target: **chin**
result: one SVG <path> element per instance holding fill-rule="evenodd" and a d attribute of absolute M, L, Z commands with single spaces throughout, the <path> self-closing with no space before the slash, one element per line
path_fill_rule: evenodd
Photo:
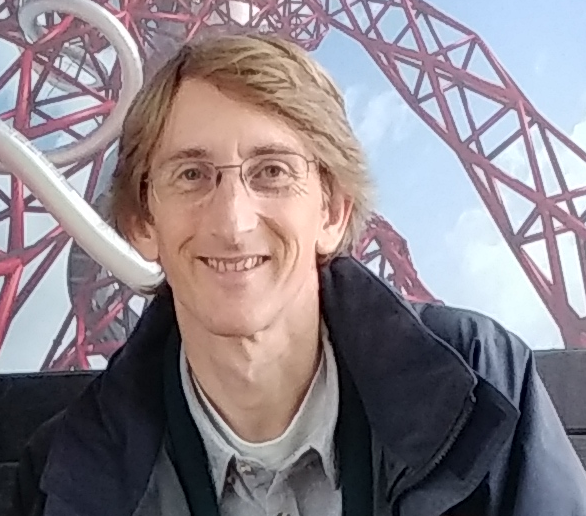
<path fill-rule="evenodd" d="M 249 324 L 239 324 L 236 322 L 232 321 L 224 323 L 215 321 L 206 328 L 211 334 L 228 338 L 242 338 L 251 337 L 263 328 Z"/>
<path fill-rule="evenodd" d="M 268 320 L 263 317 L 251 317 L 250 312 L 246 313 L 231 313 L 225 312 L 221 314 L 211 314 L 207 321 L 207 330 L 216 335 L 227 337 L 246 337 L 251 336 L 264 329 L 268 326 Z"/>

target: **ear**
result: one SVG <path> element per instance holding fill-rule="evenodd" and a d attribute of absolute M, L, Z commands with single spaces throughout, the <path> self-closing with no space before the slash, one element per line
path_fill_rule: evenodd
<path fill-rule="evenodd" d="M 125 235 L 129 242 L 139 253 L 146 261 L 158 261 L 159 257 L 159 252 L 158 237 L 154 227 L 150 224 L 134 216 L 128 223 L 124 231 Z"/>
<path fill-rule="evenodd" d="M 323 218 L 324 222 L 317 243 L 317 252 L 322 255 L 327 255 L 333 253 L 338 247 L 344 236 L 353 207 L 353 200 L 342 194 L 339 189 L 335 189 L 324 201 L 323 212 Z"/>

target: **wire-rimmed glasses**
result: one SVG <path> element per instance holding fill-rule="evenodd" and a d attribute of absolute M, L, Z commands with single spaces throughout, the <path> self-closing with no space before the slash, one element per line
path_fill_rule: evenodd
<path fill-rule="evenodd" d="M 198 203 L 210 196 L 220 184 L 225 171 L 229 169 L 235 169 L 239 171 L 240 179 L 248 192 L 252 197 L 269 198 L 281 198 L 304 193 L 307 189 L 307 183 L 309 172 L 309 165 L 316 161 L 295 153 L 276 153 L 254 156 L 246 159 L 239 165 L 228 165 L 218 166 L 209 161 L 197 159 L 190 159 L 179 165 L 172 170 L 162 170 L 151 179 L 155 195 L 161 202 Z"/>

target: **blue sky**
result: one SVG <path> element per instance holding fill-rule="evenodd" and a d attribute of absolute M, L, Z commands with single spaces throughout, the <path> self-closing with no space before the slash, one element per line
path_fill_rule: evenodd
<path fill-rule="evenodd" d="M 332 74 L 345 94 L 352 123 L 365 147 L 378 188 L 378 209 L 408 241 L 413 260 L 421 278 L 432 292 L 447 303 L 466 307 L 489 314 L 517 333 L 535 348 L 559 347 L 561 343 L 558 331 L 517 263 L 502 240 L 456 156 L 405 104 L 359 45 L 341 34 L 331 31 L 314 55 Z M 434 0 L 432 4 L 478 33 L 541 113 L 582 145 L 586 143 L 586 4 L 573 0 L 559 0 L 555 3 L 542 0 L 494 0 L 487 2 L 468 0 Z M 63 256 L 14 323 L 0 356 L 0 372 L 35 369 L 59 327 L 69 304 L 63 287 L 65 280 L 65 260 Z M 0 71 L 5 68 L 8 55 L 0 48 Z M 0 90 L 0 102 L 5 104 L 10 96 Z M 0 241 L 5 239 L 5 228 L 0 226 Z M 50 223 L 44 222 L 44 232 Z"/>

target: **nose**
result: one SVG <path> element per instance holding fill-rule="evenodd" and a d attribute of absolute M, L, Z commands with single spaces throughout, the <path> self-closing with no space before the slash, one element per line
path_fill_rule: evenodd
<path fill-rule="evenodd" d="M 257 206 L 255 200 L 251 198 L 241 180 L 236 170 L 224 170 L 219 179 L 216 189 L 205 211 L 210 216 L 206 218 L 212 234 L 223 239 L 228 243 L 235 244 L 239 242 L 240 236 L 255 229 L 259 221 Z"/>

